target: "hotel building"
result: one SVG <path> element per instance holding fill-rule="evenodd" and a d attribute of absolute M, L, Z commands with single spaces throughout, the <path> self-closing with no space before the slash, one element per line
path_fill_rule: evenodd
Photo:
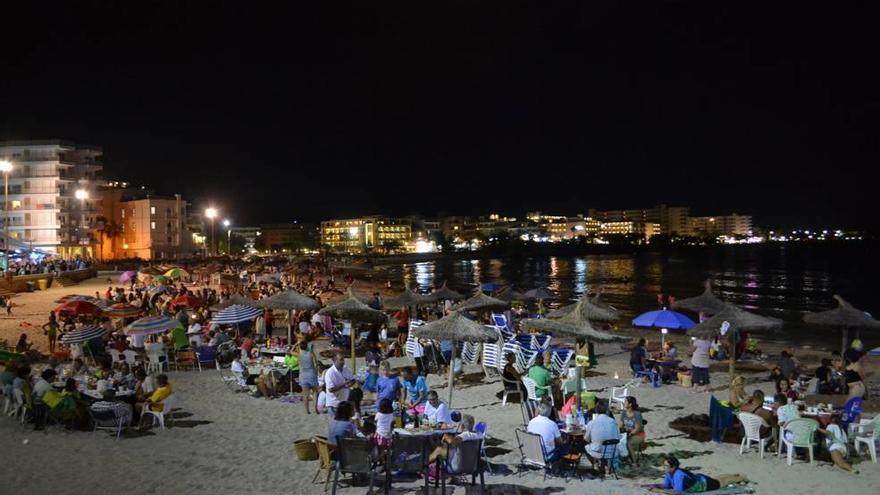
<path fill-rule="evenodd" d="M 380 216 L 370 216 L 361 218 L 328 220 L 321 222 L 321 246 L 332 252 L 343 252 L 359 254 L 374 250 L 380 250 L 390 252 L 412 252 L 415 248 L 411 223 L 408 219 Z"/>

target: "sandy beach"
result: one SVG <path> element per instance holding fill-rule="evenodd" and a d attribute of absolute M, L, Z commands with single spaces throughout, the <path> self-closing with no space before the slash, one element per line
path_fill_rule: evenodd
<path fill-rule="evenodd" d="M 2 493 L 39 494 L 86 493 L 101 490 L 135 493 L 322 493 L 323 486 L 309 483 L 317 470 L 317 462 L 299 462 L 294 455 L 293 441 L 326 432 L 327 416 L 305 415 L 302 404 L 259 399 L 227 389 L 215 370 L 168 373 L 179 402 L 174 426 L 163 432 L 131 433 L 118 442 L 107 432 L 67 431 L 57 426 L 38 433 L 6 417 L 0 418 Z M 749 477 L 757 493 L 823 495 L 836 489 L 855 494 L 880 493 L 880 466 L 862 456 L 858 475 L 847 474 L 820 460 L 814 466 L 799 460 L 790 468 L 782 458 L 767 454 L 762 461 L 755 450 L 739 456 L 739 445 L 696 442 L 668 426 L 670 421 L 689 414 L 708 414 L 709 395 L 672 385 L 655 388 L 643 385 L 631 391 L 644 409 L 649 445 L 646 455 L 680 451 L 692 456 L 682 459 L 682 465 L 711 475 L 738 473 Z M 660 481 L 660 467 L 643 464 L 636 473 L 622 468 L 620 481 L 544 479 L 536 470 L 517 475 L 520 457 L 514 431 L 523 425 L 518 403 L 503 407 L 495 394 L 501 390 L 499 381 L 456 386 L 453 408 L 474 415 L 478 421 L 486 421 L 491 439 L 490 460 L 500 473 L 485 476 L 490 493 L 581 493 L 612 494 L 651 493 L 639 485 Z M 19 295 L 12 317 L 0 317 L 0 338 L 12 341 L 21 333 L 20 322 L 26 321 L 34 325 L 29 334 L 38 347 L 45 348 L 46 340 L 39 328 L 57 298 L 69 293 L 90 294 L 107 289 L 106 275 L 77 286 Z M 610 387 L 624 383 L 628 377 L 628 354 L 618 344 L 598 346 L 599 357 L 598 376 L 588 377 L 588 388 L 607 398 Z M 394 493 L 417 493 L 421 483 L 394 483 Z M 445 387 L 445 379 L 432 374 L 427 381 L 432 388 Z M 746 386 L 750 393 L 756 386 L 770 394 L 773 384 L 765 381 Z M 712 373 L 713 386 L 728 383 L 727 373 Z M 341 484 L 340 493 L 365 493 L 367 487 L 349 487 Z M 478 493 L 458 486 L 446 488 L 452 493 Z M 407 358 L 394 358 L 392 366 L 408 365 Z M 727 398 L 726 389 L 715 392 L 719 398 Z M 466 373 L 476 373 L 480 369 L 467 367 Z M 767 374 L 754 374 L 751 382 Z M 612 378 L 617 370 L 621 379 Z"/>

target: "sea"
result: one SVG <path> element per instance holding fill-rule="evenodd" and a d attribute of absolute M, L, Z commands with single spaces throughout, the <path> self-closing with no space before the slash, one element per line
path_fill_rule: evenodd
<path fill-rule="evenodd" d="M 808 347 L 833 347 L 841 342 L 839 330 L 808 326 L 802 322 L 803 313 L 830 309 L 836 305 L 832 295 L 838 294 L 861 310 L 880 316 L 880 300 L 876 284 L 880 282 L 880 263 L 875 243 L 854 241 L 838 243 L 785 243 L 669 248 L 620 254 L 594 254 L 579 256 L 529 256 L 459 259 L 449 259 L 381 266 L 382 275 L 398 285 L 405 285 L 425 292 L 446 282 L 450 288 L 470 294 L 479 286 L 488 289 L 512 285 L 521 292 L 537 287 L 547 287 L 558 294 L 557 306 L 573 302 L 583 294 L 601 291 L 602 300 L 618 308 L 624 316 L 620 324 L 626 327 L 631 319 L 642 312 L 658 309 L 671 296 L 680 299 L 700 294 L 707 279 L 711 280 L 714 293 L 722 299 L 759 314 L 782 318 L 786 324 L 781 331 L 760 337 L 773 341 Z M 869 348 L 880 345 L 880 335 L 863 334 L 862 339 Z"/>

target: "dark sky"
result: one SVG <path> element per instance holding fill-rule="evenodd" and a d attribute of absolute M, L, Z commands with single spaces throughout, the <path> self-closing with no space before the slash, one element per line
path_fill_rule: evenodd
<path fill-rule="evenodd" d="M 752 213 L 760 226 L 865 226 L 875 221 L 874 182 L 866 174 L 878 164 L 878 93 L 876 12 L 848 4 L 777 6 L 766 2 L 727 8 L 711 2 L 572 2 L 466 2 L 356 2 L 352 5 L 303 2 L 132 2 L 24 2 L 32 12 L 4 6 L 0 36 L 0 139 L 62 138 L 104 146 L 105 176 L 149 184 L 164 193 L 181 192 L 199 208 L 212 201 L 239 224 L 375 213 L 521 214 L 530 209 L 572 214 L 595 208 L 640 207 L 660 203 L 690 205 L 696 214 Z"/>

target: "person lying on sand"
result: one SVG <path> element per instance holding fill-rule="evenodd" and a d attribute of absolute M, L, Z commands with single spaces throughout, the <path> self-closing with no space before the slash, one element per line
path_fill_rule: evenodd
<path fill-rule="evenodd" d="M 704 492 L 712 490 L 716 490 L 731 484 L 748 483 L 748 479 L 741 475 L 736 474 L 730 475 L 718 475 L 717 479 L 704 474 L 694 473 L 681 468 L 679 461 L 674 455 L 668 455 L 664 460 L 664 466 L 665 473 L 663 483 L 646 486 L 660 493 L 671 493 L 671 494 Z"/>

